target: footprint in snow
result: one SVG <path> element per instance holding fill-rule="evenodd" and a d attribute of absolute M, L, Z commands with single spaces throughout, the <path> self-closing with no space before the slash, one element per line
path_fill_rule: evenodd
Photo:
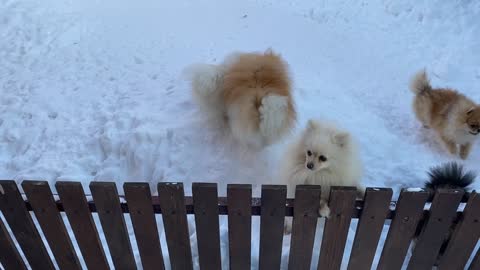
<path fill-rule="evenodd" d="M 57 112 L 50 112 L 48 115 L 49 118 L 52 119 L 52 120 L 57 118 L 58 114 Z"/>
<path fill-rule="evenodd" d="M 144 62 L 141 58 L 135 57 L 134 58 L 135 63 L 140 65 L 144 63 Z"/>

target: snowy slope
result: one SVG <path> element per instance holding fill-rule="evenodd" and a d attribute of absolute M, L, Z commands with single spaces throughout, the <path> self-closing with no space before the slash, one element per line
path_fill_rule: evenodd
<path fill-rule="evenodd" d="M 251 1 L 143 1 L 139 2 L 105 1 L 34 1 L 0 0 L 0 179 L 78 180 L 86 183 L 91 180 L 140 181 L 185 181 L 187 194 L 193 181 L 220 181 L 220 194 L 225 195 L 226 183 L 275 183 L 273 176 L 284 147 L 282 143 L 258 153 L 249 153 L 222 139 L 219 132 L 205 128 L 205 122 L 191 99 L 188 85 L 181 77 L 182 69 L 192 62 L 217 62 L 232 51 L 263 50 L 270 46 L 282 54 L 289 63 L 295 83 L 295 95 L 299 117 L 298 131 L 312 117 L 333 119 L 353 133 L 360 143 L 366 171 L 364 182 L 366 186 L 388 186 L 398 192 L 401 187 L 422 185 L 427 167 L 456 158 L 449 155 L 415 119 L 411 110 L 412 95 L 408 89 L 409 78 L 419 69 L 425 67 L 430 71 L 433 85 L 455 87 L 480 103 L 480 65 L 480 1 L 398 1 L 388 0 L 354 1 L 263 0 Z M 465 166 L 476 170 L 480 161 L 480 146 L 478 142 Z M 223 252 L 227 244 L 224 236 Z M 226 222 L 222 221 L 224 235 Z"/>

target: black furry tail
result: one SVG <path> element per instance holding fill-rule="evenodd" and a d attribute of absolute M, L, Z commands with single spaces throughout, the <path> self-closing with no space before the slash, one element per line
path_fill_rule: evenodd
<path fill-rule="evenodd" d="M 452 189 L 462 189 L 467 190 L 468 186 L 472 184 L 476 177 L 476 175 L 474 172 L 470 171 L 465 172 L 463 166 L 455 162 L 450 162 L 431 168 L 428 173 L 430 177 L 429 181 L 425 182 L 425 188 L 428 189 L 435 190 L 439 188 Z"/>

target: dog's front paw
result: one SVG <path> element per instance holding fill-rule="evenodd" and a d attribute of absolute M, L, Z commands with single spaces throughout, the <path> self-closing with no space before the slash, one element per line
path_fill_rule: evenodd
<path fill-rule="evenodd" d="M 330 209 L 327 204 L 322 204 L 322 202 L 320 206 L 319 213 L 320 217 L 329 218 L 330 216 L 330 211 L 331 213 Z"/>

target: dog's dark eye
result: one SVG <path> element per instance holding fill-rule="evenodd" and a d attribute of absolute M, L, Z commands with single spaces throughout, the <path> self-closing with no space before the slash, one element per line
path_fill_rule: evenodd
<path fill-rule="evenodd" d="M 327 159 L 324 155 L 320 155 L 319 158 L 319 160 L 323 162 L 327 161 Z"/>
<path fill-rule="evenodd" d="M 309 156 L 313 155 L 312 154 L 312 153 L 309 149 L 307 152 L 308 157 Z"/>

